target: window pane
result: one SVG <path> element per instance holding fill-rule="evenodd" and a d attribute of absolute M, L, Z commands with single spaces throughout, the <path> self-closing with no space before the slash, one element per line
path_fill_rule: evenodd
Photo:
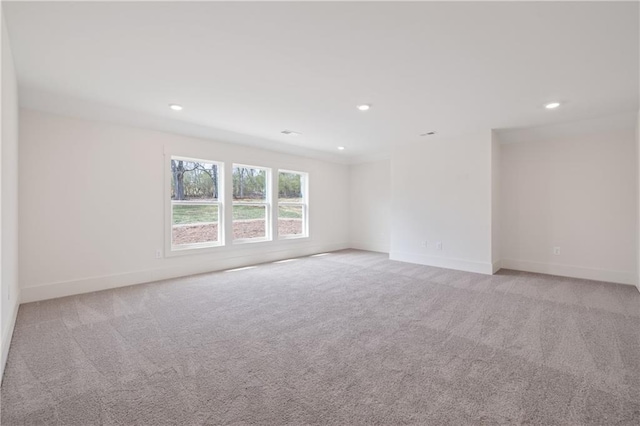
<path fill-rule="evenodd" d="M 278 213 L 278 235 L 281 236 L 302 235 L 304 232 L 304 215 L 303 206 L 299 205 L 279 206 Z"/>
<path fill-rule="evenodd" d="M 240 166 L 233 166 L 233 199 L 237 202 L 261 202 L 266 201 L 267 186 L 266 183 L 266 170 Z"/>
<path fill-rule="evenodd" d="M 172 158 L 171 163 L 172 180 L 171 185 L 171 200 L 218 200 L 218 190 L 219 176 L 217 163 L 197 162 Z"/>
<path fill-rule="evenodd" d="M 217 205 L 172 205 L 173 214 L 172 233 L 172 245 L 175 246 L 218 241 L 219 218 Z"/>
<path fill-rule="evenodd" d="M 266 238 L 266 206 L 259 206 L 233 205 L 233 229 L 234 239 L 261 238 Z"/>
<path fill-rule="evenodd" d="M 280 171 L 279 174 L 278 186 L 279 186 L 278 196 L 280 201 L 297 202 L 303 202 L 304 179 L 303 175 L 297 173 L 285 172 Z"/>

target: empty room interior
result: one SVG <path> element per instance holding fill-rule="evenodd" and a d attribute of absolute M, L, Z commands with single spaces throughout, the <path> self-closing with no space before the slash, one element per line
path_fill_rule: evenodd
<path fill-rule="evenodd" d="M 58 2 L 2 1 L 0 198 L 1 368 L 1 425 L 497 425 L 640 425 L 640 2 L 579 2 Z"/>

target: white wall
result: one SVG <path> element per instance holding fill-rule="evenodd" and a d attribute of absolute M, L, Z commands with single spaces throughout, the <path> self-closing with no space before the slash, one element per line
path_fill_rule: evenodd
<path fill-rule="evenodd" d="M 636 284 L 639 291 L 640 291 L 640 112 L 639 110 L 636 122 L 636 148 L 637 160 L 636 164 L 638 181 L 637 180 L 638 190 L 638 200 L 639 202 L 636 214 L 638 221 L 637 249 L 637 260 L 638 266 L 637 273 L 637 280 Z"/>
<path fill-rule="evenodd" d="M 1 348 L 0 378 L 4 370 L 18 307 L 19 294 L 18 279 L 18 107 L 17 84 L 11 48 L 3 16 L 1 20 L 2 48 L 1 87 L 2 109 L 1 113 L 0 186 L 0 220 L 1 224 L 0 239 L 0 265 L 1 301 L 0 310 L 2 339 Z"/>
<path fill-rule="evenodd" d="M 492 139 L 490 130 L 482 133 L 451 139 L 434 138 L 398 148 L 393 152 L 391 162 L 392 198 L 391 221 L 391 259 L 490 274 L 492 273 L 491 216 L 492 168 Z M 437 242 L 442 243 L 442 249 L 438 251 Z M 427 241 L 427 247 L 423 247 L 423 241 Z"/>
<path fill-rule="evenodd" d="M 501 261 L 502 257 L 501 248 L 501 181 L 501 147 L 499 134 L 495 131 L 492 131 L 491 152 L 491 252 L 492 270 L 495 274 L 501 267 Z"/>
<path fill-rule="evenodd" d="M 354 165 L 350 166 L 350 186 L 349 190 L 350 206 L 350 220 L 349 224 L 350 246 L 354 248 L 388 253 L 390 249 L 390 200 L 391 194 L 390 171 L 390 160 L 383 160 Z"/>
<path fill-rule="evenodd" d="M 24 302 L 239 266 L 348 247 L 348 166 L 335 164 L 253 148 L 100 122 L 77 119 L 23 109 L 20 116 L 20 282 Z M 163 248 L 165 229 L 164 215 L 166 198 L 164 151 L 177 155 L 223 161 L 229 166 L 232 162 L 310 172 L 310 239 L 288 240 L 221 247 L 205 254 L 155 258 L 155 250 Z"/>
<path fill-rule="evenodd" d="M 501 146 L 502 162 L 501 176 L 502 188 L 502 267 L 507 268 L 631 284 L 635 284 L 637 279 L 638 197 L 637 158 L 633 125 L 621 126 L 622 120 L 596 120 L 534 131 L 518 135 L 519 143 L 506 143 Z M 553 255 L 553 247 L 560 247 L 560 255 Z M 590 126 L 597 130 L 580 130 Z M 510 142 L 503 135 L 503 142 Z M 606 123 L 617 125 L 607 127 Z"/>

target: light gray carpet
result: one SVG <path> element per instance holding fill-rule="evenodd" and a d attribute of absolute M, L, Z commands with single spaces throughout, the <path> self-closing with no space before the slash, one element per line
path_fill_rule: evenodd
<path fill-rule="evenodd" d="M 21 305 L 2 389 L 2 425 L 43 424 L 88 425 L 310 424 L 565 424 L 640 425 L 640 295 L 634 287 L 507 271 L 488 276 L 390 261 L 384 255 L 350 250 L 232 272 L 221 272 Z"/>

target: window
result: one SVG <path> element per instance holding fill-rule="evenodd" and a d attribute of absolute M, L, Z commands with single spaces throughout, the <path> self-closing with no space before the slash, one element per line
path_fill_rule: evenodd
<path fill-rule="evenodd" d="M 270 214 L 270 208 L 268 192 L 270 175 L 269 170 L 264 168 L 233 164 L 233 235 L 234 241 L 242 242 L 257 241 L 263 241 L 271 239 Z"/>
<path fill-rule="evenodd" d="M 223 187 L 220 181 L 221 164 L 215 162 L 177 157 L 171 157 L 170 165 L 171 169 L 171 250 L 217 246 L 222 244 L 222 218 L 223 210 L 219 188 Z"/>
<path fill-rule="evenodd" d="M 304 237 L 308 236 L 308 206 L 307 191 L 308 177 L 307 173 L 280 170 L 278 176 L 278 236 L 281 238 L 287 238 Z"/>

